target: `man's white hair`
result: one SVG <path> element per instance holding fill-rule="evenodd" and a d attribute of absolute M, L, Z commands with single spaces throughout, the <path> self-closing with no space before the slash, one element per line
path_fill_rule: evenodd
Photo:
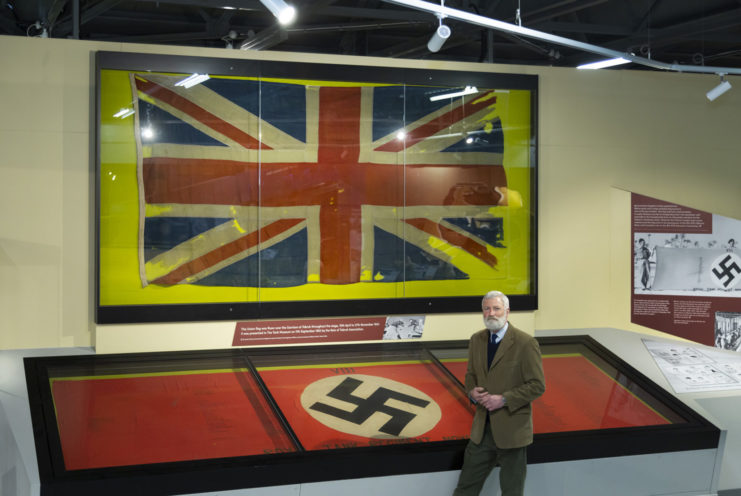
<path fill-rule="evenodd" d="M 482 300 L 482 307 L 484 301 L 490 299 L 495 298 L 499 298 L 506 309 L 509 309 L 509 300 L 507 296 L 503 293 L 499 291 L 492 290 L 485 295 Z"/>

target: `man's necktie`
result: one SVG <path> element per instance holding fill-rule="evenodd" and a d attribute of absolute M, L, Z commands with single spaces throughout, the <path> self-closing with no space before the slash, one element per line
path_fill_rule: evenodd
<path fill-rule="evenodd" d="M 500 342 L 496 340 L 499 337 L 495 334 L 491 334 L 490 337 L 487 348 L 487 366 L 490 368 L 495 354 L 499 346 Z"/>

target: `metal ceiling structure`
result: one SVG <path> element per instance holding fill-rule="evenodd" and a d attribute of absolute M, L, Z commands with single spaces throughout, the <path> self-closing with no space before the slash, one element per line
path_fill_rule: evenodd
<path fill-rule="evenodd" d="M 453 31 L 439 52 L 430 53 L 426 43 L 440 22 L 435 15 L 380 0 L 288 0 L 299 11 L 296 21 L 288 27 L 280 27 L 275 18 L 259 0 L 0 0 L 0 34 L 153 44 L 264 50 L 418 59 L 573 67 L 600 58 L 594 54 L 572 47 L 465 23 L 452 18 L 444 20 Z M 561 37 L 669 64 L 741 68 L 741 0 L 446 0 L 444 6 Z M 628 64 L 620 68 L 653 69 L 644 65 Z"/>

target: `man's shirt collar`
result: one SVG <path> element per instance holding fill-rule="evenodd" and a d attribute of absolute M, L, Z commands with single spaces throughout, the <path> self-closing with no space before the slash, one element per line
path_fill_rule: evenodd
<path fill-rule="evenodd" d="M 508 322 L 505 322 L 505 325 L 499 330 L 495 332 L 490 330 L 490 341 L 492 336 L 497 336 L 494 338 L 496 342 L 500 342 L 503 338 L 508 328 L 509 324 Z"/>

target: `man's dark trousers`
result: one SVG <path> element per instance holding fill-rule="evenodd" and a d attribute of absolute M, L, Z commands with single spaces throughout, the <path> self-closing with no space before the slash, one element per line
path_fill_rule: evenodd
<path fill-rule="evenodd" d="M 527 448 L 499 449 L 494 443 L 489 422 L 487 420 L 482 441 L 478 446 L 470 440 L 465 451 L 464 469 L 461 473 L 458 484 L 453 496 L 478 496 L 491 470 L 496 466 L 500 466 L 500 486 L 502 490 L 502 496 L 523 496 L 527 465 L 526 456 Z"/>

